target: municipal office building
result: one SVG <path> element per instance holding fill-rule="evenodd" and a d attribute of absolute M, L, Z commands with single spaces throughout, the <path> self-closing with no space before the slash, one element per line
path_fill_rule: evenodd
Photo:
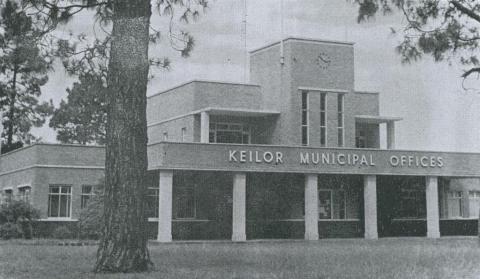
<path fill-rule="evenodd" d="M 194 80 L 148 97 L 147 109 L 148 131 L 148 195 L 146 199 L 150 237 L 159 241 L 230 239 L 235 242 L 256 239 L 269 239 L 370 238 L 393 236 L 422 236 L 433 238 L 450 235 L 476 235 L 480 205 L 480 153 L 435 152 L 395 149 L 395 125 L 402 120 L 402 115 L 381 115 L 379 105 L 379 92 L 356 92 L 354 81 L 354 47 L 353 43 L 297 38 L 288 38 L 250 52 L 250 84 Z M 46 236 L 58 225 L 77 226 L 80 210 L 87 205 L 104 174 L 104 147 L 55 144 L 35 144 L 0 156 L 0 190 L 3 203 L 16 198 L 26 200 L 42 212 L 37 225 Z"/>

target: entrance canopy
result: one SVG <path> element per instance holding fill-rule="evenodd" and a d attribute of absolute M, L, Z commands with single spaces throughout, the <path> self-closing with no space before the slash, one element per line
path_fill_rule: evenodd
<path fill-rule="evenodd" d="M 480 154 L 476 153 L 435 152 L 419 151 L 370 149 L 328 148 L 315 148 L 292 146 L 255 145 L 233 144 L 191 143 L 183 143 L 161 142 L 148 146 L 148 165 L 150 170 L 173 170 L 177 169 L 190 170 L 232 171 L 249 172 L 315 173 L 351 174 L 378 175 L 408 175 L 431 176 L 469 177 L 480 177 Z"/>

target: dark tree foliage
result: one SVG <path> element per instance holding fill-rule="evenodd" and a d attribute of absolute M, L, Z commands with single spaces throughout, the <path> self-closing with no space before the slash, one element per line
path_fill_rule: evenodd
<path fill-rule="evenodd" d="M 2 123 L 5 129 L 2 137 L 6 138 L 5 148 L 10 150 L 20 143 L 28 143 L 36 139 L 30 132 L 32 127 L 39 127 L 43 125 L 47 117 L 52 113 L 53 107 L 51 102 L 40 102 L 41 88 L 48 80 L 47 74 L 51 67 L 52 60 L 48 52 L 42 50 L 40 42 L 42 35 L 41 31 L 33 24 L 31 19 L 21 7 L 14 1 L 8 0 L 0 3 L 0 43 L 0 109 L 3 113 Z"/>
<path fill-rule="evenodd" d="M 54 110 L 53 115 L 49 122 L 49 126 L 56 130 L 57 134 L 57 140 L 63 143 L 94 144 L 105 145 L 106 105 L 106 86 L 102 77 L 97 75 L 91 75 L 87 74 L 79 76 L 79 81 L 74 83 L 71 89 L 67 89 L 67 101 L 62 100 L 58 108 Z"/>
<path fill-rule="evenodd" d="M 465 70 L 461 77 L 466 78 L 475 73 L 480 73 L 479 55 L 480 31 L 480 0 L 448 0 L 442 1 L 434 0 L 354 0 L 359 6 L 358 22 L 362 22 L 369 19 L 379 12 L 387 15 L 397 9 L 402 12 L 406 21 L 403 31 L 403 40 L 396 49 L 401 56 L 403 64 L 419 60 L 424 55 L 429 55 L 436 61 L 458 61 L 465 66 Z"/>
<path fill-rule="evenodd" d="M 95 9 L 97 21 L 106 32 L 94 40 L 87 40 L 83 34 L 78 35 L 75 43 L 70 39 L 57 40 L 57 55 L 61 56 L 68 73 L 97 73 L 105 69 L 107 73 L 107 90 L 106 101 L 107 105 L 104 216 L 104 228 L 97 255 L 97 259 L 94 270 L 98 272 L 136 272 L 148 270 L 151 265 L 150 256 L 148 252 L 145 207 L 147 162 L 146 93 L 150 65 L 168 66 L 169 61 L 164 59 L 153 59 L 148 56 L 149 44 L 159 41 L 162 37 L 159 30 L 165 30 L 170 45 L 184 57 L 188 56 L 194 45 L 193 37 L 174 23 L 179 22 L 187 23 L 197 18 L 202 10 L 207 7 L 207 0 L 153 0 L 155 11 L 161 16 L 168 16 L 169 22 L 168 26 L 153 27 L 149 24 L 152 13 L 152 3 L 148 0 L 106 0 L 102 1 L 90 0 L 54 0 L 48 1 L 24 0 L 25 7 L 35 10 L 36 20 L 45 26 L 45 32 L 52 30 L 59 24 L 67 22 L 78 13 L 86 9 Z"/>

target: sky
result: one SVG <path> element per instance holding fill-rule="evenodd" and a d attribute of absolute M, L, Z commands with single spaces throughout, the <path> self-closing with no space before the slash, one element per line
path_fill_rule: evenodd
<path fill-rule="evenodd" d="M 402 28 L 404 21 L 400 14 L 385 16 L 380 15 L 366 23 L 358 24 L 356 20 L 357 7 L 347 1 L 317 0 L 285 0 L 284 21 L 284 37 L 293 36 L 355 42 L 355 90 L 375 91 L 380 92 L 380 114 L 386 116 L 398 116 L 403 118 L 396 126 L 396 148 L 410 150 L 480 152 L 480 92 L 462 89 L 462 67 L 453 63 L 435 63 L 428 57 L 414 64 L 402 65 L 395 48 L 401 38 L 391 34 L 391 27 Z M 169 57 L 173 67 L 169 70 L 152 69 L 153 79 L 149 82 L 147 96 L 193 79 L 240 82 L 248 81 L 249 77 L 244 75 L 246 65 L 243 29 L 242 25 L 244 0 L 211 0 L 209 8 L 198 21 L 185 27 L 195 37 L 195 48 L 189 58 L 183 58 L 170 48 L 167 41 L 150 48 L 150 56 Z M 247 50 L 252 50 L 282 38 L 279 0 L 265 0 L 259 1 L 247 0 Z M 56 106 L 66 94 L 66 89 L 74 81 L 64 73 L 60 65 L 51 76 L 48 84 L 43 87 L 43 99 L 52 99 Z M 83 32 L 88 34 L 99 33 L 90 14 L 80 15 L 70 24 L 57 32 Z M 44 141 L 55 142 L 55 132 L 46 126 L 33 131 L 35 135 L 41 136 Z M 165 19 L 153 15 L 152 25 L 161 30 L 165 30 Z"/>

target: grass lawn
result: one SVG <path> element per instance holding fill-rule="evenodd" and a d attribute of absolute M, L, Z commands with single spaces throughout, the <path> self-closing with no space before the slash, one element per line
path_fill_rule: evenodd
<path fill-rule="evenodd" d="M 397 238 L 371 241 L 361 239 L 325 240 L 311 242 L 294 241 L 251 242 L 238 244 L 228 243 L 175 243 L 162 245 L 154 243 L 150 245 L 151 257 L 155 265 L 151 272 L 140 274 L 106 274 L 96 275 L 90 272 L 95 260 L 96 246 L 62 246 L 54 245 L 50 242 L 4 241 L 0 242 L 0 278 L 33 278 L 37 279 L 70 278 L 245 278 L 466 278 L 480 278 L 480 247 L 476 238 L 445 238 L 437 240 L 429 240 L 422 238 Z"/>

